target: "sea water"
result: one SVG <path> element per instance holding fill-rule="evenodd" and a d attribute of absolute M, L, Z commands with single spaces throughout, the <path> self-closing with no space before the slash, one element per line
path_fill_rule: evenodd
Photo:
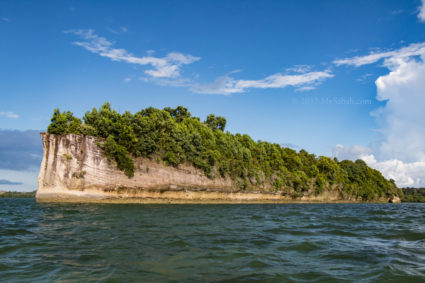
<path fill-rule="evenodd" d="M 0 199 L 0 282 L 49 282 L 53 281 L 74 282 L 97 282 L 238 281 L 298 282 L 418 282 L 425 281 L 425 204 L 289 204 L 177 205 L 59 204 L 36 203 L 33 199 Z"/>

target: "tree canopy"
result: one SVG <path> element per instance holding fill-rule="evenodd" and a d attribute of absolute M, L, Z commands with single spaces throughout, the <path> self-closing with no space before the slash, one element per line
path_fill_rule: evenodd
<path fill-rule="evenodd" d="M 296 198 L 304 194 L 320 194 L 326 190 L 336 190 L 346 197 L 359 197 L 365 200 L 369 200 L 403 194 L 395 184 L 384 178 L 380 172 L 367 166 L 361 159 L 354 162 L 347 160 L 341 161 L 322 156 L 316 156 L 304 150 L 298 151 L 277 144 L 261 141 L 255 142 L 247 135 L 235 134 L 225 131 L 226 118 L 210 114 L 203 123 L 198 117 L 192 117 L 187 108 L 180 106 L 173 108 L 167 107 L 162 110 L 150 107 L 133 114 L 127 111 L 122 114 L 111 108 L 110 103 L 105 103 L 100 108 L 87 111 L 82 119 L 74 117 L 72 112 L 55 109 L 47 133 L 61 135 L 69 133 L 94 136 L 103 138 L 102 148 L 108 159 L 116 162 L 118 168 L 131 178 L 135 171 L 134 157 L 155 158 L 170 166 L 178 166 L 185 163 L 200 169 L 210 178 L 222 177 L 231 178 L 240 189 L 248 190 L 259 189 L 287 193 Z"/>

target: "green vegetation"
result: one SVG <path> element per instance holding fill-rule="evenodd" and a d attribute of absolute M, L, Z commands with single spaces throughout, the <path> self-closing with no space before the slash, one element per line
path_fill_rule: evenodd
<path fill-rule="evenodd" d="M 36 191 L 28 192 L 24 192 L 8 191 L 6 192 L 0 191 L 0 198 L 34 198 L 35 196 Z"/>
<path fill-rule="evenodd" d="M 72 158 L 71 156 L 67 154 L 63 154 L 63 157 L 67 160 L 69 161 L 73 159 Z"/>
<path fill-rule="evenodd" d="M 425 202 L 425 188 L 402 188 L 404 195 L 402 198 L 402 202 Z"/>
<path fill-rule="evenodd" d="M 322 156 L 318 157 L 303 150 L 297 152 L 293 149 L 281 147 L 280 145 L 262 141 L 255 142 L 247 135 L 225 133 L 226 118 L 210 114 L 203 123 L 198 117 L 192 117 L 189 111 L 184 107 L 157 109 L 150 107 L 133 114 L 127 111 L 121 114 L 111 108 L 110 103 L 106 103 L 98 109 L 86 112 L 82 120 L 74 117 L 72 113 L 55 110 L 48 129 L 48 133 L 61 135 L 70 133 L 95 136 L 105 139 L 100 145 L 108 159 L 116 162 L 118 168 L 131 178 L 134 174 L 135 167 L 133 159 L 138 157 L 155 158 L 170 166 L 178 166 L 184 163 L 190 164 L 202 170 L 208 178 L 223 177 L 230 177 L 238 187 L 243 190 L 258 189 L 281 192 L 296 197 L 306 194 L 319 194 L 325 191 L 338 190 L 345 198 L 352 197 L 370 200 L 402 194 L 393 182 L 385 179 L 380 172 L 369 167 L 362 160 L 352 161 L 340 161 Z"/>

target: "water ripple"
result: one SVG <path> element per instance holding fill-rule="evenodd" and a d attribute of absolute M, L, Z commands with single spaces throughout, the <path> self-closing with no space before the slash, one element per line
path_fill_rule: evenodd
<path fill-rule="evenodd" d="M 0 281 L 8 282 L 61 281 L 115 282 L 130 281 L 221 281 L 225 282 L 244 281 L 289 282 L 414 282 L 425 281 L 425 204 L 307 204 L 259 205 L 140 205 L 38 204 L 28 199 L 0 199 Z"/>

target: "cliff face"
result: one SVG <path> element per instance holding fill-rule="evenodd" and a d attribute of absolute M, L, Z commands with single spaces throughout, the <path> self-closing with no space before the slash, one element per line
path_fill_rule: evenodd
<path fill-rule="evenodd" d="M 262 202 L 292 201 L 289 196 L 284 196 L 279 193 L 253 192 L 238 192 L 231 179 L 218 178 L 209 179 L 202 172 L 191 166 L 181 166 L 177 168 L 170 166 L 166 166 L 153 160 L 139 158 L 135 160 L 136 170 L 133 178 L 129 178 L 104 156 L 98 145 L 103 141 L 96 137 L 68 134 L 63 136 L 41 133 L 44 153 L 39 176 L 39 187 L 36 195 L 37 201 L 72 201 L 95 202 L 136 202 L 147 203 L 170 202 Z M 341 196 L 337 193 L 326 192 L 319 196 L 302 197 L 299 201 L 336 201 L 341 200 Z"/>

